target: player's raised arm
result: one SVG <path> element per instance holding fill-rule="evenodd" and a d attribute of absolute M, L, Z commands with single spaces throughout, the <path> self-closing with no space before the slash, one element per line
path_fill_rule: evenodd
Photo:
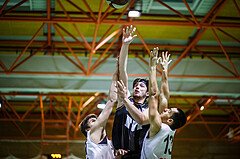
<path fill-rule="evenodd" d="M 132 35 L 134 34 L 136 29 L 135 26 L 133 29 L 132 24 L 129 28 L 127 25 L 126 29 L 123 29 L 122 45 L 121 48 L 119 58 L 119 82 L 121 79 L 128 90 L 128 81 L 127 68 L 128 52 L 129 46 L 130 44 L 134 39 L 137 35 Z M 130 95 L 129 93 L 128 95 Z"/>
<path fill-rule="evenodd" d="M 99 140 L 100 141 L 103 136 L 106 136 L 105 127 L 107 123 L 107 121 L 111 113 L 117 99 L 117 90 L 116 85 L 118 73 L 118 67 L 117 67 L 113 75 L 111 86 L 110 85 L 109 93 L 106 105 L 105 107 L 97 119 L 94 125 L 92 126 L 91 131 L 91 136 L 92 140 L 97 141 Z"/>
<path fill-rule="evenodd" d="M 162 121 L 160 115 L 158 111 L 158 99 L 159 95 L 158 86 L 156 78 L 156 68 L 158 60 L 158 48 L 154 48 L 152 52 L 151 50 L 150 58 L 149 69 L 150 69 L 149 76 L 149 104 L 148 102 L 149 108 L 149 113 L 150 131 L 150 137 L 153 136 L 160 130 Z"/>
<path fill-rule="evenodd" d="M 172 145 L 174 136 L 176 129 L 182 126 L 186 123 L 186 117 L 183 111 L 179 108 L 168 108 L 169 93 L 168 80 L 168 66 L 171 61 L 167 52 L 163 52 L 161 57 L 158 60 L 158 48 L 153 48 L 155 49 L 151 52 L 150 59 L 150 71 L 149 94 L 150 92 L 149 101 L 149 114 L 150 128 L 149 133 L 145 136 L 142 148 L 141 159 L 158 158 L 166 158 L 171 159 Z M 160 93 L 158 93 L 158 88 L 156 78 L 156 66 L 158 62 L 162 70 L 162 75 L 160 87 Z"/>
<path fill-rule="evenodd" d="M 160 91 L 159 106 L 159 113 L 161 113 L 167 108 L 168 108 L 169 93 L 168 78 L 168 66 L 172 60 L 168 59 L 170 58 L 170 53 L 169 55 L 167 51 L 166 52 L 162 52 L 162 57 L 160 57 L 159 64 L 162 70 L 162 75 L 160 87 Z"/>

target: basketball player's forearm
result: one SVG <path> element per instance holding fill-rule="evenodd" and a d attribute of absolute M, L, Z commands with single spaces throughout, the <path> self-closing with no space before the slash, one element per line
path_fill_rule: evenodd
<path fill-rule="evenodd" d="M 152 118 L 154 118 L 155 115 L 158 110 L 157 111 L 158 105 L 158 101 L 157 103 L 158 96 L 159 94 L 157 81 L 156 76 L 156 70 L 158 55 L 158 48 L 154 48 L 152 52 L 151 50 L 149 65 L 149 119 Z"/>
<path fill-rule="evenodd" d="M 162 73 L 162 79 L 160 88 L 161 90 L 161 97 L 163 97 L 167 99 L 168 101 L 169 97 L 169 93 L 168 78 L 168 73 L 167 69 L 165 70 L 163 70 Z"/>
<path fill-rule="evenodd" d="M 141 125 L 144 125 L 149 123 L 148 118 L 148 116 L 147 116 L 133 105 L 131 101 L 127 98 L 125 98 L 124 100 L 123 98 L 123 103 L 127 109 L 130 114 L 137 123 Z"/>
<path fill-rule="evenodd" d="M 107 100 L 109 100 L 113 102 L 116 102 L 117 98 L 117 92 L 116 83 L 118 79 L 117 75 L 118 77 L 118 64 L 113 75 L 112 81 L 110 86 L 109 93 Z"/>
<path fill-rule="evenodd" d="M 105 127 L 109 117 L 115 104 L 115 102 L 113 102 L 109 100 L 109 102 L 108 100 L 105 107 L 97 119 L 97 122 L 99 123 L 97 123 L 99 127 Z"/>
<path fill-rule="evenodd" d="M 150 124 L 154 124 L 155 126 L 155 121 L 158 111 L 158 95 L 159 95 L 157 82 L 156 75 L 156 65 L 152 65 L 154 66 L 150 66 L 149 83 L 149 95 L 150 93 L 149 100 L 149 120 Z"/>
<path fill-rule="evenodd" d="M 117 90 L 115 82 L 117 81 L 118 67 L 118 65 L 113 75 L 112 81 L 110 86 L 108 98 L 107 102 L 105 107 L 98 118 L 99 122 L 99 125 L 103 127 L 105 127 L 108 119 L 111 113 L 117 99 Z"/>
<path fill-rule="evenodd" d="M 149 82 L 150 85 L 149 86 L 149 95 L 152 96 L 157 96 L 159 92 L 158 91 L 158 86 L 156 78 L 156 65 L 154 66 L 150 66 Z"/>
<path fill-rule="evenodd" d="M 165 71 L 162 71 L 162 78 L 160 86 L 159 107 L 159 111 L 160 113 L 164 111 L 165 108 L 168 108 L 169 92 L 168 81 L 167 70 L 163 70 Z"/>
<path fill-rule="evenodd" d="M 112 82 L 109 90 L 109 94 L 107 100 L 110 100 L 112 102 L 116 102 L 117 98 L 117 94 L 116 91 L 117 93 L 117 88 L 115 86 L 115 80 L 113 83 Z"/>
<path fill-rule="evenodd" d="M 126 72 L 127 68 L 128 52 L 129 44 L 123 43 L 120 51 L 119 60 L 119 80 L 122 80 L 127 88 L 128 88 L 127 85 L 128 84 L 127 81 L 128 80 L 127 71 Z"/>

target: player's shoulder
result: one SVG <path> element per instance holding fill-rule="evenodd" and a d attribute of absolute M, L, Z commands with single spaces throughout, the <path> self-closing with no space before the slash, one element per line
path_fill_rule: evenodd
<path fill-rule="evenodd" d="M 120 111 L 121 110 L 125 107 L 122 103 L 122 105 L 116 108 L 116 111 Z"/>
<path fill-rule="evenodd" d="M 168 125 L 164 123 L 162 123 L 161 126 L 161 130 L 164 131 L 170 132 L 174 132 L 176 130 L 172 130 L 169 125 Z"/>

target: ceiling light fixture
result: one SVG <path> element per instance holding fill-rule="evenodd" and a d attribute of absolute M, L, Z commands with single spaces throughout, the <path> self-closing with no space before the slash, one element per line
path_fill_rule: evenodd
<path fill-rule="evenodd" d="M 106 105 L 106 101 L 104 100 L 100 102 L 97 106 L 97 108 L 102 109 L 104 109 Z"/>
<path fill-rule="evenodd" d="M 203 111 L 205 107 L 203 105 L 202 107 L 201 105 L 200 110 Z"/>
<path fill-rule="evenodd" d="M 106 104 L 99 103 L 97 106 L 97 108 L 102 109 L 104 109 L 106 105 Z"/>
<path fill-rule="evenodd" d="M 136 10 L 130 10 L 128 14 L 128 17 L 140 17 L 141 16 L 141 12 Z"/>
<path fill-rule="evenodd" d="M 130 9 L 128 13 L 128 17 L 140 17 L 141 16 L 142 8 L 142 2 L 138 0 L 136 0 L 135 3 L 136 4 L 132 7 Z"/>

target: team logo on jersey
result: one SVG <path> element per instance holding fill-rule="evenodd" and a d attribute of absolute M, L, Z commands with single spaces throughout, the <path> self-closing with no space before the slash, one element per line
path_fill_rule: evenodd
<path fill-rule="evenodd" d="M 133 133 L 136 129 L 137 126 L 137 130 L 143 129 L 142 128 L 142 126 L 140 125 L 128 115 L 127 114 L 127 118 L 125 123 L 125 127 L 126 127 L 132 131 Z"/>

